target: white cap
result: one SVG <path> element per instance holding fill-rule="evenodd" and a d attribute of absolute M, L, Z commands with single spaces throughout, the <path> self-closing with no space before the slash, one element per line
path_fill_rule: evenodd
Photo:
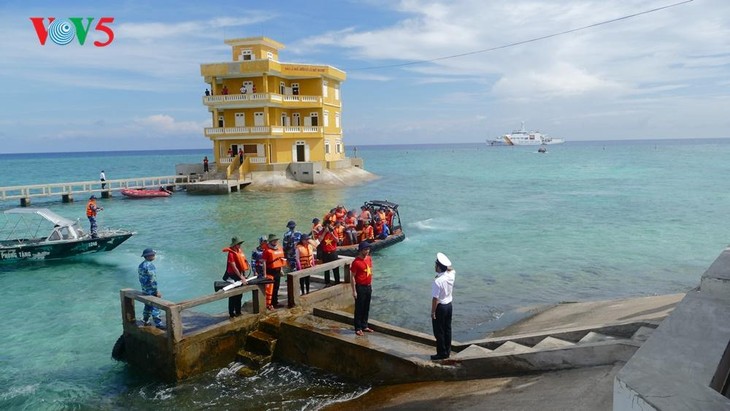
<path fill-rule="evenodd" d="M 437 261 L 442 265 L 446 267 L 450 267 L 451 266 L 451 262 L 449 258 L 445 255 L 444 254 L 439 252 L 436 257 Z"/>

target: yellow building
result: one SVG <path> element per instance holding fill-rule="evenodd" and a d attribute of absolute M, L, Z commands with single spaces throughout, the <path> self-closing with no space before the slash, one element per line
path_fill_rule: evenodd
<path fill-rule="evenodd" d="M 341 118 L 342 110 L 340 88 L 346 76 L 342 70 L 326 65 L 283 63 L 279 61 L 279 52 L 285 46 L 265 36 L 225 40 L 232 49 L 232 62 L 201 64 L 201 73 L 210 93 L 202 98 L 211 115 L 211 127 L 205 128 L 204 133 L 213 143 L 215 160 L 220 172 L 227 168 L 230 174 L 234 170 L 268 171 L 285 169 L 292 162 L 322 162 L 326 168 L 336 168 L 341 160 L 345 160 L 345 149 L 342 137 Z M 238 158 L 239 149 L 244 153 L 244 163 L 240 164 Z"/>

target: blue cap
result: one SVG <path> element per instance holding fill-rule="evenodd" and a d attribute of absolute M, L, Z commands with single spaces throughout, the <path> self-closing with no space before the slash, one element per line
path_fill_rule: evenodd
<path fill-rule="evenodd" d="M 146 257 L 151 255 L 155 255 L 156 253 L 156 251 L 151 248 L 147 248 L 143 250 L 142 257 Z"/>
<path fill-rule="evenodd" d="M 291 220 L 289 222 L 288 220 L 287 227 L 290 228 L 295 227 L 296 225 L 295 221 Z"/>
<path fill-rule="evenodd" d="M 358 251 L 360 251 L 371 248 L 371 244 L 369 242 L 365 241 L 362 242 L 358 244 Z"/>

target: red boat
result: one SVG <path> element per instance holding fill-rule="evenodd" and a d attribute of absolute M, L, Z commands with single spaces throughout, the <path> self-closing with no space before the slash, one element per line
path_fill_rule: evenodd
<path fill-rule="evenodd" d="M 120 191 L 122 195 L 132 198 L 140 198 L 163 197 L 167 197 L 171 196 L 171 192 L 167 190 L 156 190 L 134 189 L 124 189 Z"/>

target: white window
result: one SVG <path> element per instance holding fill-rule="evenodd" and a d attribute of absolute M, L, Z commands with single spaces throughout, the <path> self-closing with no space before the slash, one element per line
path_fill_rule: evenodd
<path fill-rule="evenodd" d="M 325 80 L 323 80 L 322 85 L 322 93 L 323 97 L 328 97 L 328 82 Z"/>
<path fill-rule="evenodd" d="M 336 128 L 340 128 L 340 114 L 341 113 L 337 112 L 335 114 L 335 126 Z"/>
<path fill-rule="evenodd" d="M 272 52 L 270 51 L 268 51 L 267 54 L 267 59 L 272 60 L 274 60 L 274 56 Z"/>
<path fill-rule="evenodd" d="M 280 84 L 280 94 L 285 94 L 286 87 L 285 82 L 281 81 Z"/>
<path fill-rule="evenodd" d="M 292 124 L 293 126 L 298 127 L 301 125 L 300 120 L 300 113 L 293 113 L 292 116 Z"/>
<path fill-rule="evenodd" d="M 329 125 L 329 112 L 328 110 L 324 110 L 323 113 L 323 125 L 324 127 L 328 127 Z"/>
<path fill-rule="evenodd" d="M 249 61 L 254 59 L 253 56 L 253 51 L 250 49 L 244 49 L 242 50 L 241 51 L 240 60 L 245 61 Z"/>
<path fill-rule="evenodd" d="M 338 153 L 338 154 L 343 152 L 342 147 L 342 141 L 338 139 L 337 141 L 336 139 L 336 153 Z"/>
<path fill-rule="evenodd" d="M 292 89 L 292 94 L 295 95 L 299 95 L 299 83 L 292 83 L 291 87 Z"/>
<path fill-rule="evenodd" d="M 330 144 L 329 140 L 325 140 L 325 154 L 330 154 Z"/>
<path fill-rule="evenodd" d="M 336 84 L 334 87 L 335 96 L 335 100 L 339 100 L 340 98 L 340 91 L 339 84 Z"/>

